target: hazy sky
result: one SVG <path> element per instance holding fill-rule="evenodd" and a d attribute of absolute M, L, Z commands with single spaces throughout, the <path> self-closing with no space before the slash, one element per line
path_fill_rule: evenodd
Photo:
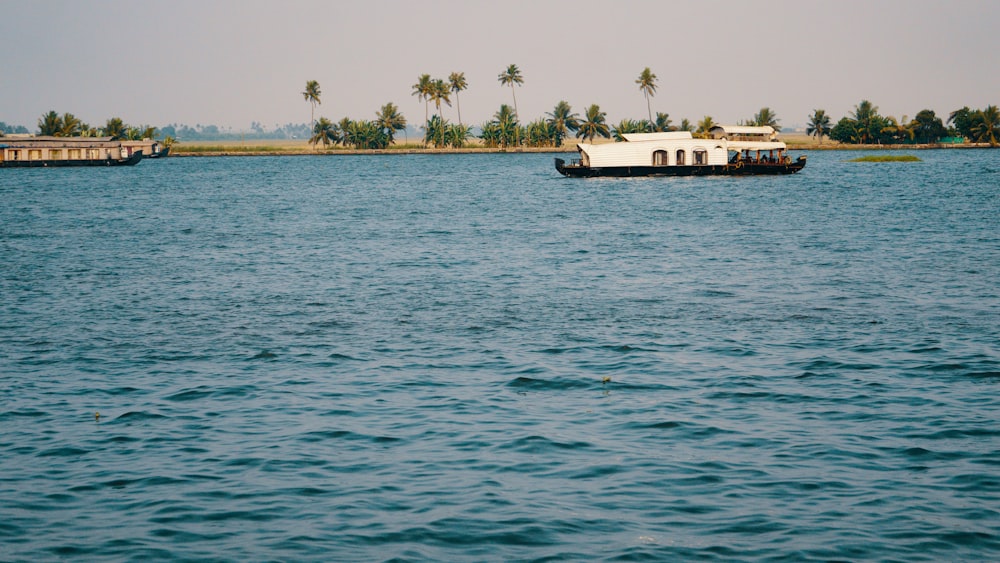
<path fill-rule="evenodd" d="M 944 118 L 952 109 L 1000 104 L 1000 67 L 996 39 L 1000 0 L 757 0 L 753 1 L 593 0 L 405 0 L 213 0 L 118 1 L 114 0 L 0 0 L 0 41 L 5 46 L 0 68 L 0 121 L 35 129 L 39 117 L 48 111 L 69 112 L 95 126 L 116 115 L 131 125 L 212 124 L 240 131 L 256 121 L 268 126 L 309 121 L 310 109 L 301 94 L 307 80 L 317 80 L 323 90 L 316 117 L 370 119 L 386 101 L 396 103 L 412 125 L 424 122 L 424 104 L 412 95 L 412 87 L 422 72 L 445 79 L 452 70 L 464 72 L 470 87 L 459 95 L 463 122 L 477 125 L 489 120 L 502 103 L 512 104 L 510 87 L 502 87 L 496 77 L 511 63 L 518 65 L 526 82 L 515 93 L 522 122 L 541 117 L 564 99 L 581 115 L 589 104 L 598 103 L 612 125 L 624 118 L 645 118 L 647 106 L 635 80 L 646 65 L 659 77 L 652 111 L 668 112 L 675 122 L 711 115 L 717 122 L 730 123 L 749 118 L 763 105 L 773 109 L 784 126 L 804 124 L 814 108 L 824 108 L 835 121 L 869 98 L 884 115 L 911 116 L 928 107 Z M 444 116 L 457 121 L 455 103 Z"/>

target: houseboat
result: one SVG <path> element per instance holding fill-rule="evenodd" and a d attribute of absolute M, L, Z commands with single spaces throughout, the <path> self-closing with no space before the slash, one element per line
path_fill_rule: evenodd
<path fill-rule="evenodd" d="M 571 177 L 602 177 L 728 175 L 771 175 L 796 173 L 804 168 L 807 156 L 803 155 L 793 161 L 788 154 L 786 144 L 778 140 L 776 131 L 771 126 L 715 126 L 706 138 L 696 138 L 688 131 L 623 134 L 624 142 L 596 144 L 578 143 L 579 158 L 569 164 L 559 158 L 554 159 L 556 168 L 561 174 Z"/>
<path fill-rule="evenodd" d="M 140 140 L 122 140 L 122 146 L 126 149 L 127 154 L 131 155 L 138 150 L 142 150 L 143 159 L 160 158 L 168 156 L 170 148 L 153 139 L 147 138 Z"/>
<path fill-rule="evenodd" d="M 119 141 L 111 137 L 61 137 L 39 136 L 8 136 L 0 138 L 0 168 L 25 167 L 90 166 L 128 166 L 137 164 L 143 157 L 142 149 L 130 151 Z"/>

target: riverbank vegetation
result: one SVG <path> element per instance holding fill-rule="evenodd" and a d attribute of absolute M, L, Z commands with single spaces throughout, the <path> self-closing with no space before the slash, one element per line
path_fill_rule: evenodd
<path fill-rule="evenodd" d="M 516 90 L 527 82 L 517 65 L 511 64 L 498 73 L 499 87 L 511 88 L 512 106 L 503 103 L 490 119 L 477 125 L 469 125 L 462 121 L 458 95 L 470 87 L 463 72 L 453 72 L 446 78 L 435 78 L 427 74 L 420 74 L 411 93 L 426 104 L 423 124 L 419 126 L 421 148 L 461 149 L 473 146 L 504 150 L 520 148 L 560 148 L 570 138 L 590 142 L 601 139 L 621 141 L 628 133 L 678 131 L 690 131 L 695 137 L 705 137 L 717 123 L 709 114 L 695 121 L 685 118 L 676 125 L 668 113 L 654 111 L 652 100 L 657 91 L 657 76 L 648 66 L 642 70 L 635 81 L 646 105 L 646 117 L 638 119 L 626 118 L 613 125 L 607 122 L 607 114 L 596 104 L 588 105 L 581 116 L 564 100 L 558 101 L 551 112 L 525 123 L 518 114 Z M 318 81 L 308 80 L 301 94 L 310 107 L 309 124 L 276 126 L 271 132 L 255 121 L 249 131 L 224 131 L 215 126 L 188 126 L 173 124 L 160 128 L 125 125 L 120 118 L 109 118 L 103 127 L 92 127 L 69 113 L 48 112 L 37 121 L 38 134 L 61 136 L 109 136 L 126 139 L 165 137 L 164 144 L 172 144 L 176 138 L 186 141 L 215 140 L 245 141 L 255 139 L 306 139 L 314 151 L 329 151 L 338 149 L 375 150 L 402 148 L 396 141 L 399 131 L 407 131 L 407 119 L 393 102 L 386 102 L 371 120 L 344 117 L 337 122 L 321 115 L 317 120 L 316 109 L 321 106 L 322 93 Z M 880 115 L 878 106 L 867 100 L 861 100 L 851 113 L 834 123 L 824 109 L 816 109 L 808 118 L 806 133 L 819 147 L 827 140 L 838 146 L 959 144 L 969 142 L 997 146 L 1000 142 L 1000 111 L 994 104 L 982 109 L 962 108 L 952 111 L 945 122 L 930 109 L 919 110 L 913 118 Z M 770 126 L 781 131 L 778 114 L 769 107 L 762 107 L 757 113 L 736 123 L 742 125 Z M 25 134 L 27 128 L 0 123 L 0 134 Z M 457 112 L 457 122 L 450 121 L 443 108 L 452 106 L 453 97 Z"/>
<path fill-rule="evenodd" d="M 849 162 L 872 162 L 876 163 L 893 162 L 920 162 L 921 159 L 913 155 L 870 155 L 856 158 L 849 160 Z"/>

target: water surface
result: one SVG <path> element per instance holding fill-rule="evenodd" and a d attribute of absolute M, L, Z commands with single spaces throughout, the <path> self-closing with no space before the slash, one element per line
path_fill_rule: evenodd
<path fill-rule="evenodd" d="M 410 155 L 329 157 L 171 158 L 130 168 L 3 170 L 0 180 L 0 560 L 536 560 L 903 561 L 1000 559 L 1000 152 L 984 150 L 919 151 L 920 163 L 849 163 L 858 153 L 812 152 L 804 173 L 780 178 L 565 179 L 555 174 L 551 155 Z"/>

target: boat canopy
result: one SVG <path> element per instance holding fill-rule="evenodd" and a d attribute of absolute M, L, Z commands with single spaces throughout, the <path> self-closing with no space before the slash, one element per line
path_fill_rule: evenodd
<path fill-rule="evenodd" d="M 677 140 L 685 140 L 693 138 L 691 132 L 687 131 L 674 131 L 670 132 L 640 133 L 630 133 L 621 135 L 625 140 L 631 142 L 654 141 Z"/>

